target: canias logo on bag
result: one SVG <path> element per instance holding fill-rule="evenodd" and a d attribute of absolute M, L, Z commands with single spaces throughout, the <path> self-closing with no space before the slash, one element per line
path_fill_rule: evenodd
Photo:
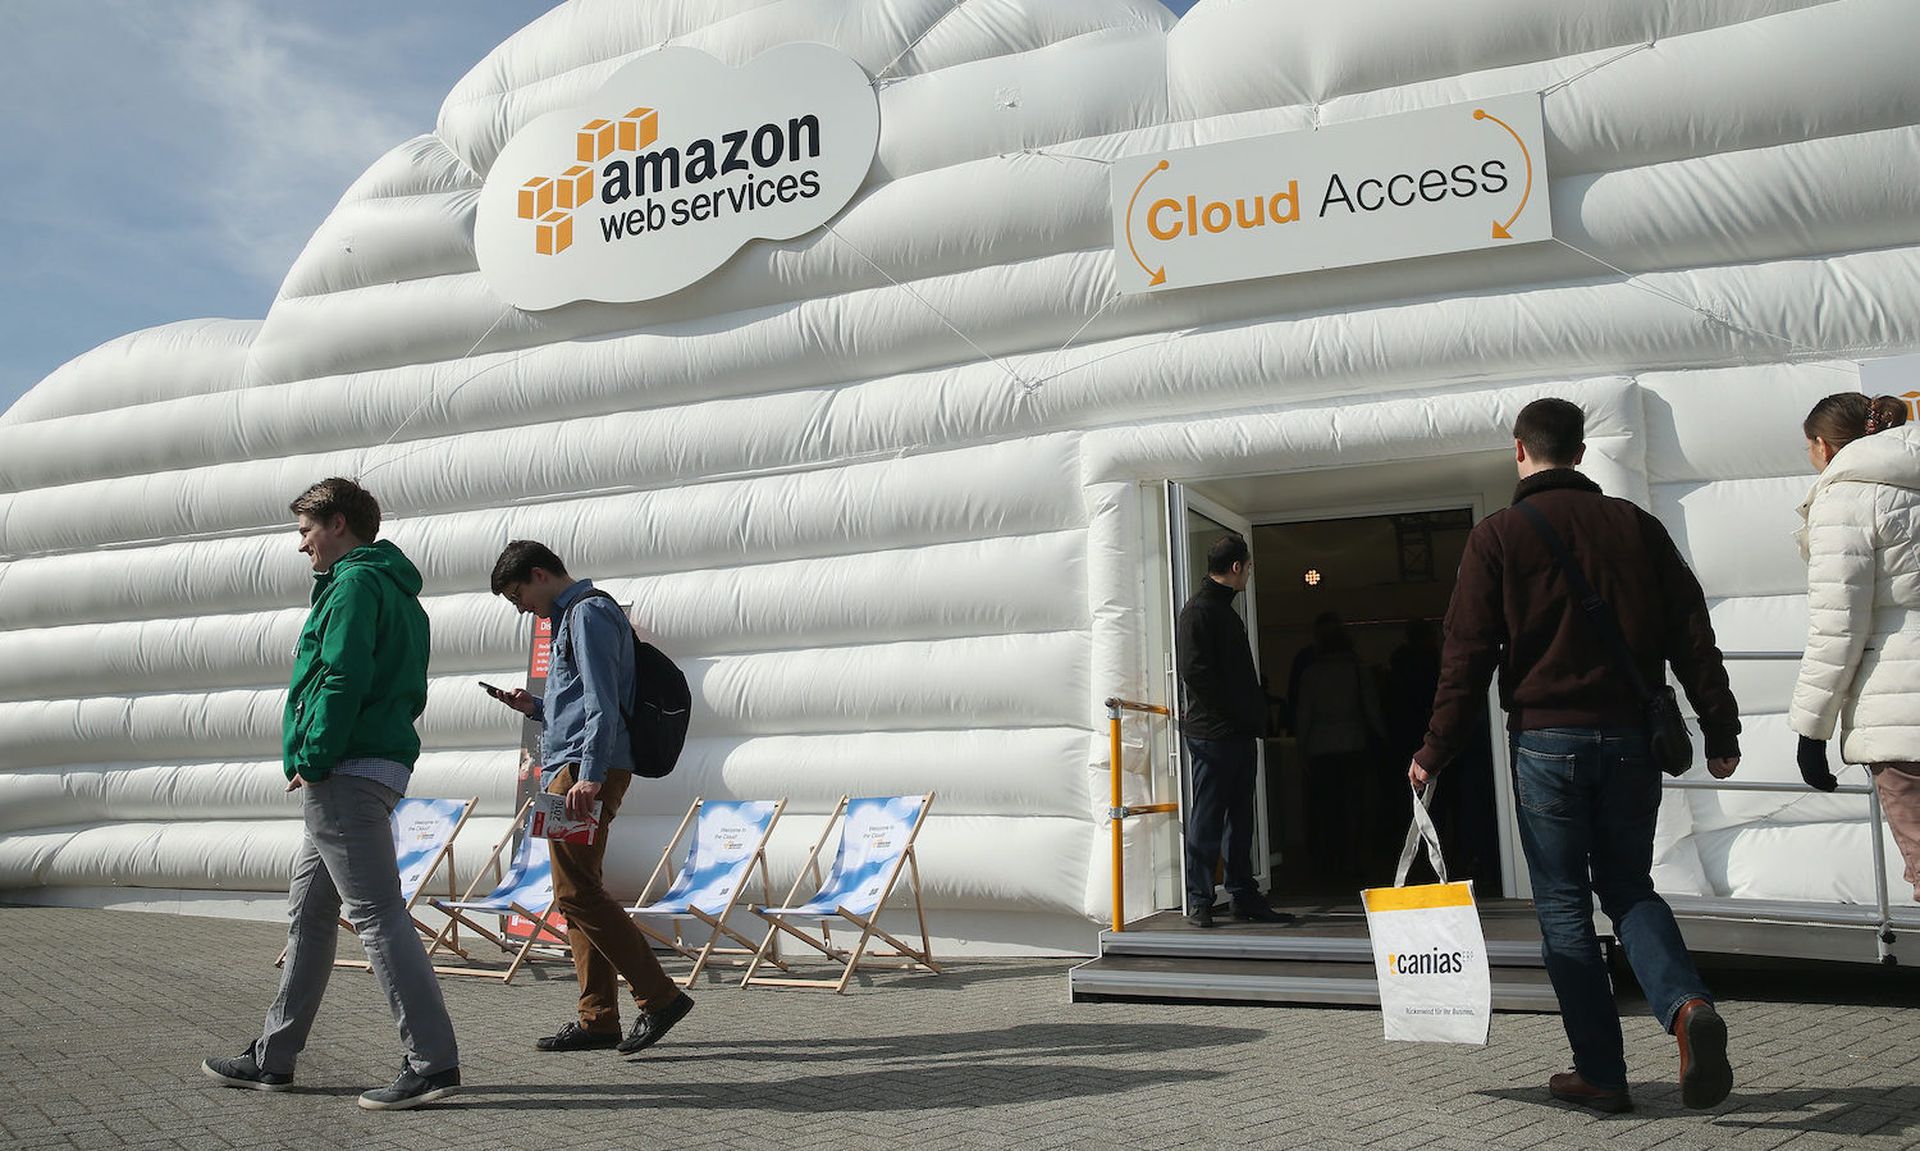
<path fill-rule="evenodd" d="M 586 104 L 537 118 L 513 137 L 492 166 L 482 189 L 474 236 L 481 272 L 499 294 L 517 307 L 536 311 L 579 300 L 630 302 L 656 298 L 703 279 L 752 239 L 791 239 L 827 223 L 850 199 L 865 179 L 878 142 L 878 105 L 869 79 L 859 64 L 823 44 L 782 45 L 737 68 L 694 49 L 666 48 L 641 57 L 617 71 Z"/>
<path fill-rule="evenodd" d="M 1446 951 L 1435 949 L 1426 952 L 1410 953 L 1389 953 L 1386 957 L 1386 969 L 1390 974 L 1403 975 L 1441 975 L 1463 973 L 1467 961 L 1475 957 L 1473 952 L 1460 950 Z"/>

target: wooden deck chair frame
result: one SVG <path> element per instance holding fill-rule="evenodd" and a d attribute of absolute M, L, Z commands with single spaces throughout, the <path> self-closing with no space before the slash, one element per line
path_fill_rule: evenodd
<path fill-rule="evenodd" d="M 932 791 L 923 796 L 921 808 L 907 834 L 907 843 L 888 874 L 871 915 L 859 916 L 843 906 L 835 909 L 837 915 L 862 930 L 859 939 L 851 949 L 838 947 L 831 941 L 829 917 L 819 919 L 820 937 L 815 937 L 759 906 L 749 909 L 770 925 L 767 936 L 744 974 L 741 985 L 832 989 L 843 994 L 860 966 L 874 959 L 899 961 L 882 965 L 899 970 L 923 970 L 936 975 L 942 970 L 932 956 L 917 865 L 917 837 L 936 796 Z M 920 931 L 921 948 L 914 948 L 877 926 L 879 917 L 885 910 L 903 871 L 907 873 Z M 814 979 L 791 976 L 791 967 L 774 952 L 775 943 L 784 933 L 846 967 L 838 978 Z M 846 813 L 851 798 L 843 795 L 782 906 L 793 906 L 810 872 L 817 889 L 824 884 L 819 862 L 822 851 Z M 867 952 L 868 947 L 876 935 L 894 948 L 892 952 Z M 786 974 L 777 977 L 758 974 L 761 966 L 769 961 Z"/>
<path fill-rule="evenodd" d="M 669 889 L 674 879 L 672 860 L 678 845 L 689 829 L 697 826 L 697 815 L 707 800 L 696 799 L 665 849 L 660 861 L 642 889 L 642 896 L 629 911 L 643 935 L 694 962 L 690 972 L 674 981 L 683 987 L 691 987 L 711 960 L 718 955 L 735 966 L 742 966 L 758 955 L 764 940 L 757 942 L 726 923 L 746 894 L 748 883 L 740 884 L 717 916 L 690 906 L 687 913 L 710 928 L 705 944 L 696 948 L 683 937 L 678 916 L 672 917 L 673 929 L 671 937 L 649 925 L 644 911 L 651 893 L 664 877 Z M 761 876 L 762 900 L 771 899 L 771 882 L 766 857 L 766 845 L 787 804 L 785 798 L 775 801 L 773 815 L 755 847 L 747 873 L 748 882 L 756 868 Z M 740 946 L 720 946 L 723 936 L 736 942 Z"/>
<path fill-rule="evenodd" d="M 444 868 L 447 880 L 447 894 L 450 899 L 457 895 L 457 876 L 452 853 L 453 845 L 479 803 L 479 797 L 466 798 L 466 805 L 445 842 L 435 854 L 419 885 L 403 905 L 423 943 L 430 943 L 438 933 L 436 929 L 422 922 L 415 912 L 417 904 L 428 895 L 429 886 L 435 874 Z M 371 970 L 370 961 L 363 959 L 335 959 L 334 967 Z M 344 915 L 339 918 L 339 925 L 350 932 L 357 930 Z M 457 933 L 449 948 L 467 959 L 466 952 L 458 947 Z M 284 946 L 275 961 L 276 968 L 284 964 L 287 950 Z"/>
<path fill-rule="evenodd" d="M 541 940 L 554 910 L 554 902 L 538 912 L 516 904 L 510 904 L 511 911 L 534 924 L 524 943 L 507 936 L 504 921 L 508 913 L 483 911 L 471 913 L 455 904 L 471 902 L 491 871 L 495 885 L 504 880 L 507 870 L 501 861 L 503 852 L 511 845 L 514 835 L 526 822 L 532 803 L 530 799 L 521 806 L 503 835 L 493 846 L 489 865 L 476 873 L 467 890 L 457 901 L 429 900 L 430 906 L 447 917 L 447 923 L 436 935 L 427 951 L 430 962 L 443 946 L 456 951 L 448 942 L 462 924 L 513 957 L 505 972 L 468 967 L 433 965 L 437 974 L 497 979 L 508 984 L 537 951 L 557 958 L 570 953 L 567 944 Z M 473 914 L 494 916 L 497 921 L 492 931 L 472 918 Z M 465 951 L 457 951 L 464 958 L 470 958 Z"/>

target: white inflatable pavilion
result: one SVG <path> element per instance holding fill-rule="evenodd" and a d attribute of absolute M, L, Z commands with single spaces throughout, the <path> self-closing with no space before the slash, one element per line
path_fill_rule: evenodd
<path fill-rule="evenodd" d="M 508 538 L 538 538 L 624 600 L 690 672 L 699 716 L 681 769 L 635 793 L 609 868 L 617 886 L 637 884 L 693 796 L 791 799 L 773 854 L 788 878 L 840 794 L 939 793 L 919 851 L 935 935 L 982 951 L 1086 950 L 1108 905 L 1105 696 L 1163 699 L 1163 481 L 1378 471 L 1416 488 L 1465 458 L 1493 459 L 1520 404 L 1553 393 L 1587 406 L 1590 475 L 1666 521 L 1709 591 L 1723 648 L 1796 651 L 1803 643 L 1805 574 L 1789 534 L 1810 482 L 1797 423 L 1817 396 L 1859 387 L 1861 363 L 1920 349 L 1920 8 L 1908 0 L 1755 0 L 1291 4 L 1205 0 L 1178 22 L 1153 0 L 572 0 L 501 45 L 449 94 L 434 131 L 398 145 L 354 184 L 304 250 L 263 321 L 190 321 L 127 335 L 65 364 L 0 418 L 0 896 L 22 900 L 277 916 L 300 826 L 278 768 L 279 715 L 309 578 L 284 508 L 317 477 L 361 475 L 390 513 L 385 530 L 422 568 L 436 645 L 415 794 L 483 797 L 460 854 L 464 872 L 512 813 L 518 727 L 472 680 L 519 682 L 527 625 L 486 591 L 492 561 Z M 582 100 L 620 66 L 670 41 L 738 65 L 791 40 L 830 44 L 877 78 L 878 158 L 832 229 L 747 246 L 710 276 L 651 302 L 524 311 L 505 305 L 477 270 L 473 227 L 482 179 L 521 125 Z M 1554 242 L 1141 295 L 1117 293 L 1109 167 L 1137 153 L 1303 130 L 1525 91 L 1541 93 Z M 1668 795 L 1656 878 L 1679 894 L 1864 902 L 1874 897 L 1863 797 Z M 1748 779 L 1797 780 L 1784 716 L 1793 664 L 1736 663 Z M 1165 855 L 1133 831 L 1129 906 L 1145 911 Z M 1144 796 L 1148 755 L 1127 765 Z"/>

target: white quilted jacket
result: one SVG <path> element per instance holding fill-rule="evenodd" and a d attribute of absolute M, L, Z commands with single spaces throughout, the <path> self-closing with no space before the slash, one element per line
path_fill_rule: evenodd
<path fill-rule="evenodd" d="M 1820 739 L 1832 739 L 1837 724 L 1844 732 L 1840 758 L 1849 764 L 1920 760 L 1920 426 L 1910 425 L 1858 439 L 1838 452 L 1820 476 L 1801 511 L 1806 522 L 1799 539 L 1809 566 L 1809 633 L 1790 711 L 1790 725 L 1797 734 Z"/>

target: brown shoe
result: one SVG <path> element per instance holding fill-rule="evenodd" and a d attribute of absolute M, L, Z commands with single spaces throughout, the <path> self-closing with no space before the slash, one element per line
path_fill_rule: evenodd
<path fill-rule="evenodd" d="M 1598 1088 L 1586 1082 L 1576 1070 L 1550 1076 L 1549 1093 L 1553 1098 L 1605 1113 L 1614 1114 L 1628 1112 L 1634 1108 L 1628 1091 L 1624 1089 L 1614 1090 Z"/>
<path fill-rule="evenodd" d="M 1711 1003 L 1696 997 L 1683 1003 L 1675 1016 L 1673 1030 L 1678 1043 L 1681 1062 L 1680 1081 L 1683 1103 L 1687 1108 L 1702 1109 L 1714 1107 L 1726 1099 L 1733 1084 L 1732 1070 L 1726 1054 L 1728 1031 L 1725 1023 Z"/>

